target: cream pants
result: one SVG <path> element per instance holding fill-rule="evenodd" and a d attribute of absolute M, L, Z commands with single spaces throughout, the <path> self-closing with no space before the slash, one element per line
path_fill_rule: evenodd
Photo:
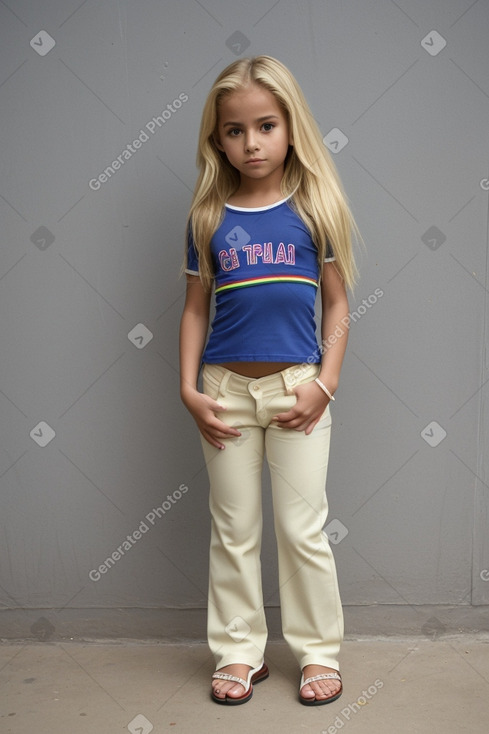
<path fill-rule="evenodd" d="M 331 425 L 329 405 L 310 435 L 270 423 L 273 416 L 289 409 L 295 404 L 294 386 L 313 380 L 319 374 L 319 365 L 299 365 L 258 379 L 241 376 L 218 365 L 205 364 L 203 371 L 203 391 L 228 409 L 218 415 L 221 420 L 240 429 L 242 436 L 223 440 L 226 447 L 223 451 L 214 447 L 201 437 L 210 483 L 211 530 L 208 616 L 208 641 L 218 669 L 232 663 L 244 663 L 256 668 L 263 660 L 267 634 L 263 600 L 260 557 L 262 528 L 261 476 L 265 452 L 270 472 L 275 532 L 277 542 L 280 598 L 283 635 L 301 668 L 309 664 L 317 664 L 339 669 L 337 657 L 343 636 L 343 617 L 333 556 L 327 537 L 322 531 L 328 511 L 325 489 L 329 452 Z"/>

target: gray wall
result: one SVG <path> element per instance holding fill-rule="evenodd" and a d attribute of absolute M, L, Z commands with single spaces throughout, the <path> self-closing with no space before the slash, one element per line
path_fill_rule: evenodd
<path fill-rule="evenodd" d="M 445 608 L 455 626 L 470 609 L 489 603 L 488 465 L 483 451 L 488 439 L 487 331 L 488 237 L 489 5 L 482 0 L 400 0 L 279 0 L 270 2 L 91 0 L 8 1 L 1 4 L 0 149 L 1 163 L 0 370 L 0 593 L 2 633 L 43 637 L 76 631 L 110 634 L 127 631 L 121 609 L 139 620 L 139 634 L 186 634 L 194 618 L 196 635 L 204 632 L 209 528 L 206 475 L 197 430 L 179 400 L 177 337 L 185 286 L 180 274 L 184 224 L 196 175 L 195 156 L 200 113 L 209 87 L 220 70 L 238 56 L 266 53 L 280 58 L 298 77 L 333 155 L 367 247 L 357 253 L 362 278 L 350 303 L 354 318 L 341 384 L 332 410 L 334 426 L 328 488 L 330 507 L 328 530 L 336 556 L 343 600 L 348 610 L 376 604 L 411 612 L 411 623 L 430 634 L 446 629 Z M 268 480 L 265 473 L 264 587 L 270 615 L 279 602 Z M 120 547 L 119 557 L 105 573 L 93 572 Z M 112 175 L 104 181 L 98 176 L 116 160 Z M 144 624 L 149 609 L 161 615 Z"/>

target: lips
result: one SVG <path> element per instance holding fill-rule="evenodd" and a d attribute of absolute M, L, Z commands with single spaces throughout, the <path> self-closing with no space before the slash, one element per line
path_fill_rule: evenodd
<path fill-rule="evenodd" d="M 250 163 L 257 163 L 262 162 L 265 160 L 263 159 L 253 158 L 255 159 L 250 159 L 244 162 L 247 164 Z"/>

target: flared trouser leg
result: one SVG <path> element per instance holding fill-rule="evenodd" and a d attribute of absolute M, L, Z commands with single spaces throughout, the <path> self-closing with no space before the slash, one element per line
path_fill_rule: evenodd
<path fill-rule="evenodd" d="M 328 541 L 322 530 L 326 520 L 328 508 L 325 491 L 331 426 L 329 406 L 311 434 L 280 428 L 270 422 L 273 416 L 292 407 L 296 399 L 284 383 L 284 373 L 279 373 L 256 379 L 242 377 L 219 366 L 206 365 L 204 372 L 204 391 L 225 405 L 227 410 L 218 416 L 227 423 L 239 427 L 243 436 L 225 440 L 225 450 L 220 450 L 201 439 L 210 482 L 211 537 L 209 567 L 208 640 L 218 668 L 237 662 L 256 667 L 262 662 L 267 636 L 267 629 L 263 604 L 260 555 L 262 530 L 261 477 L 265 451 L 270 469 L 279 570 L 279 581 L 283 634 L 300 666 L 314 663 L 339 669 L 337 657 L 343 634 L 343 618 L 334 561 Z M 317 373 L 316 365 L 308 365 L 295 384 L 313 379 Z"/>
<path fill-rule="evenodd" d="M 215 449 L 203 439 L 203 448 L 210 480 L 211 538 L 210 542 L 207 631 L 209 645 L 216 661 L 216 669 L 238 662 L 248 664 L 254 668 L 262 662 L 267 636 L 267 628 L 263 604 L 261 564 L 262 512 L 261 485 L 264 439 L 264 430 L 260 427 L 253 427 L 246 430 L 246 452 L 238 440 L 227 440 L 225 450 Z"/>
<path fill-rule="evenodd" d="M 343 636 L 343 615 L 338 586 L 335 563 L 329 542 L 323 530 L 328 515 L 328 505 L 325 490 L 329 451 L 331 424 L 330 413 L 328 409 L 311 434 L 281 429 L 273 425 L 269 426 L 266 433 L 266 452 L 270 469 L 274 512 L 274 521 L 278 553 L 279 583 L 283 634 L 301 668 L 310 663 L 339 669 L 338 655 Z"/>

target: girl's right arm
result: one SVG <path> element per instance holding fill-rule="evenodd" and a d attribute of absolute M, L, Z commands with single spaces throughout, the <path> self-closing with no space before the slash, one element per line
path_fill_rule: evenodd
<path fill-rule="evenodd" d="M 218 419 L 216 413 L 226 410 L 218 402 L 198 391 L 197 384 L 201 360 L 208 329 L 211 293 L 205 291 L 198 276 L 187 275 L 187 285 L 186 298 L 180 326 L 180 387 L 181 399 L 195 420 L 200 432 L 210 444 L 224 450 L 224 445 L 220 439 L 241 435 L 239 431 Z"/>

